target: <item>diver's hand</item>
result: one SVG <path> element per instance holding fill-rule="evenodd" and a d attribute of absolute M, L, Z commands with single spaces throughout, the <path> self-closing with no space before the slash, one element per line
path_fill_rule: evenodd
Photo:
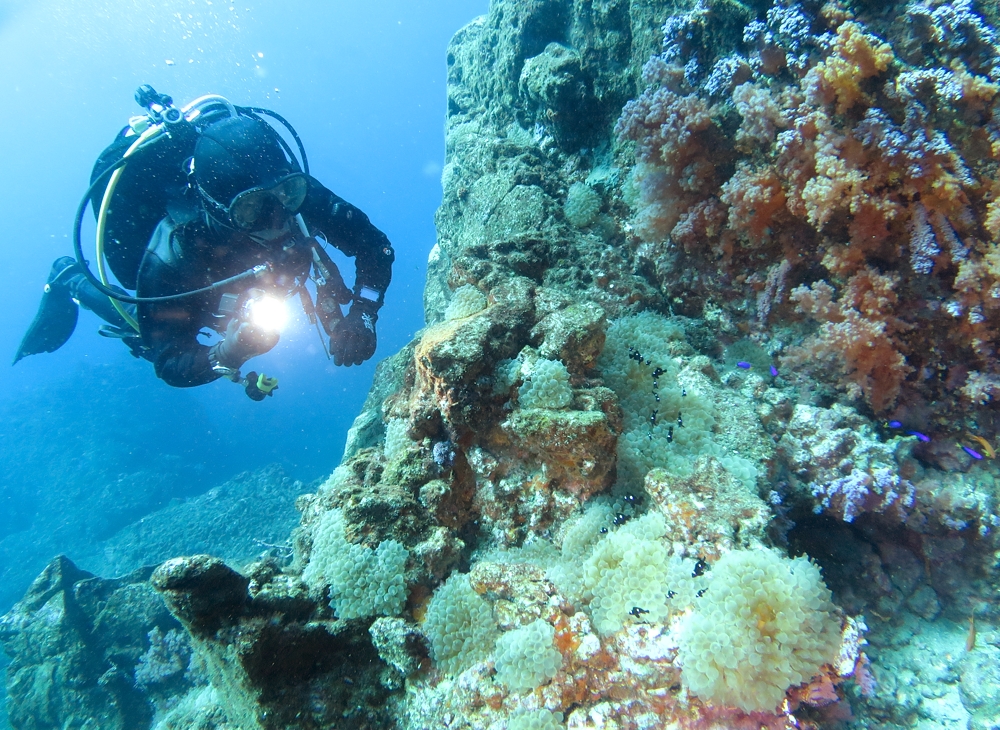
<path fill-rule="evenodd" d="M 228 325 L 224 339 L 211 348 L 209 354 L 210 359 L 224 366 L 235 370 L 240 368 L 246 361 L 255 356 L 268 352 L 277 344 L 279 337 L 278 332 L 272 332 L 256 328 L 248 322 L 234 319 Z"/>
<path fill-rule="evenodd" d="M 374 354 L 377 343 L 376 328 L 378 304 L 359 299 L 354 302 L 347 316 L 335 326 L 331 339 L 331 351 L 336 365 L 360 365 Z"/>

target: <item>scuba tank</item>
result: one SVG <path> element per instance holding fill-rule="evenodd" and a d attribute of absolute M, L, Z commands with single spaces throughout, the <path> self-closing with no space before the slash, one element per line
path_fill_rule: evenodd
<path fill-rule="evenodd" d="M 171 204 L 182 200 L 187 186 L 185 163 L 192 155 L 198 132 L 193 125 L 174 122 L 169 132 L 156 141 L 149 150 L 126 163 L 108 204 L 109 214 L 104 232 L 103 251 L 110 269 L 119 282 L 127 289 L 134 290 L 140 262 L 153 232 Z M 94 187 L 90 199 L 95 219 L 99 217 L 103 199 L 113 172 L 113 167 L 137 140 L 136 130 L 145 131 L 147 117 L 137 117 L 122 129 L 111 144 L 101 153 L 94 165 L 90 180 Z"/>

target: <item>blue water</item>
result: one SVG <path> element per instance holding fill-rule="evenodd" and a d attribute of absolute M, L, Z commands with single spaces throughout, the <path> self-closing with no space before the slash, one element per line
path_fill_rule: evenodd
<path fill-rule="evenodd" d="M 0 576 L 13 576 L 0 591 L 0 612 L 24 590 L 23 574 L 41 569 L 56 551 L 69 551 L 177 498 L 195 495 L 242 471 L 279 462 L 290 476 L 307 482 L 330 472 L 341 456 L 348 427 L 364 401 L 377 361 L 399 350 L 423 324 L 421 296 L 427 255 L 434 242 L 433 212 L 439 203 L 445 105 L 445 49 L 453 32 L 488 9 L 488 0 L 350 0 L 299 0 L 232 4 L 215 0 L 81 0 L 0 2 L 0 141 L 3 163 L 0 179 L 0 219 L 5 223 L 0 252 L 1 287 L 0 350 L 4 389 L 0 404 Z M 149 363 L 133 359 L 120 343 L 97 336 L 97 316 L 84 310 L 72 340 L 59 351 L 8 364 L 34 314 L 48 269 L 54 258 L 71 253 L 71 221 L 96 156 L 137 109 L 132 93 L 143 82 L 183 103 L 204 93 L 220 93 L 238 104 L 270 107 L 294 123 L 307 148 L 313 174 L 333 191 L 363 209 L 394 243 L 397 259 L 379 324 L 377 356 L 360 368 L 335 368 L 300 314 L 284 334 L 280 346 L 251 364 L 281 379 L 276 397 L 256 404 L 226 380 L 188 390 L 171 389 L 156 378 Z M 108 506 L 100 498 L 109 481 L 143 472 L 161 476 L 155 488 L 121 499 L 114 515 L 94 514 Z M 85 251 L 92 251 L 92 236 L 84 234 Z"/>

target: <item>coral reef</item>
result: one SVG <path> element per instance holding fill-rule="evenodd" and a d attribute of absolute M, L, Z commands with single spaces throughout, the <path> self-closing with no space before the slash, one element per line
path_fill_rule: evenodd
<path fill-rule="evenodd" d="M 458 32 L 448 50 L 447 158 L 424 299 L 427 325 L 402 351 L 382 362 L 338 467 L 313 493 L 300 496 L 290 555 L 275 550 L 239 572 L 207 554 L 173 558 L 151 575 L 176 623 L 139 630 L 130 660 L 149 689 L 184 681 L 171 706 L 134 727 L 346 728 L 579 730 L 996 727 L 1000 585 L 1000 473 L 993 447 L 1000 369 L 991 345 L 1000 312 L 1000 236 L 997 18 L 964 0 L 871 3 L 705 0 L 681 7 L 662 0 L 494 0 L 489 13 Z M 198 682 L 178 670 L 189 647 Z"/>
<path fill-rule="evenodd" d="M 802 315 L 806 322 L 791 328 L 806 338 L 786 348 L 782 358 L 788 370 L 805 371 L 883 414 L 895 407 L 952 414 L 988 402 L 998 362 L 990 342 L 997 326 L 996 279 L 991 269 L 997 243 L 995 171 L 1000 152 L 996 137 L 998 35 L 969 2 L 959 2 L 899 4 L 899 13 L 867 13 L 864 6 L 830 4 L 817 13 L 804 3 L 778 2 L 756 18 L 732 2 L 702 2 L 664 24 L 663 47 L 643 68 L 644 91 L 626 106 L 615 128 L 620 140 L 635 142 L 636 234 L 653 247 L 648 258 L 662 269 L 661 285 L 687 313 L 698 313 L 710 304 L 728 309 L 761 337 L 790 338 L 774 316 Z M 741 34 L 723 32 L 728 25 L 743 28 Z M 755 318 L 737 315 L 756 309 Z"/>

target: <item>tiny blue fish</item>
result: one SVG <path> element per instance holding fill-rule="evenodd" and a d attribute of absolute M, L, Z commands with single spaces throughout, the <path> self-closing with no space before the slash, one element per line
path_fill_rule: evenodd
<path fill-rule="evenodd" d="M 779 373 L 778 369 L 776 366 L 772 365 L 770 367 L 770 373 L 772 377 L 777 377 Z"/>
<path fill-rule="evenodd" d="M 916 431 L 907 431 L 908 434 L 914 436 L 922 442 L 926 443 L 930 441 L 930 437 L 922 433 Z"/>
<path fill-rule="evenodd" d="M 736 364 L 738 368 L 745 369 L 749 369 L 751 368 L 751 364 L 749 362 L 743 361 L 738 361 Z"/>
<path fill-rule="evenodd" d="M 984 458 L 983 455 L 971 448 L 966 446 L 962 446 L 962 449 L 971 457 L 976 460 L 981 460 Z"/>
<path fill-rule="evenodd" d="M 894 421 L 889 421 L 887 425 L 891 428 L 896 429 L 901 428 L 902 424 L 901 422 L 897 420 L 892 420 Z"/>

